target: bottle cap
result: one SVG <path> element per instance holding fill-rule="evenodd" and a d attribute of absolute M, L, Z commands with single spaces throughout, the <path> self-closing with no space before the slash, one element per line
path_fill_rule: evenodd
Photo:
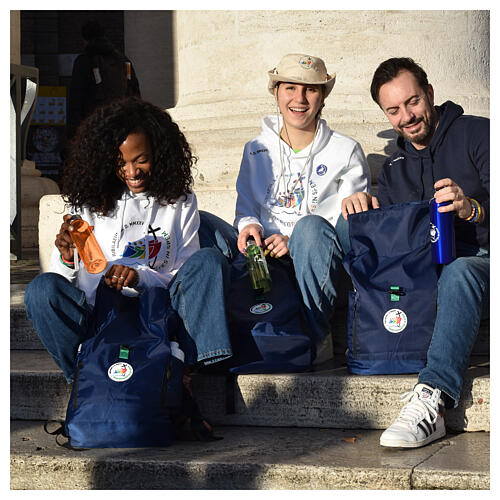
<path fill-rule="evenodd" d="M 68 223 L 69 222 L 70 224 L 76 220 L 82 220 L 82 217 L 80 215 L 76 214 L 75 214 L 69 219 Z"/>

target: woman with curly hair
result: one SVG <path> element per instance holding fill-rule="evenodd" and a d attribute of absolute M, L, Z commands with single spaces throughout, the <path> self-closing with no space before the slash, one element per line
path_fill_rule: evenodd
<path fill-rule="evenodd" d="M 107 286 L 131 294 L 140 294 L 141 290 L 155 286 L 168 288 L 172 305 L 183 321 L 186 332 L 179 332 L 179 341 L 185 353 L 185 365 L 210 364 L 230 357 L 232 353 L 225 316 L 224 291 L 227 285 L 229 269 L 224 257 L 214 249 L 200 248 L 198 235 L 199 217 L 196 198 L 191 189 L 193 181 L 191 171 L 195 159 L 184 136 L 167 112 L 137 98 L 127 98 L 99 108 L 81 124 L 72 142 L 62 178 L 62 195 L 74 214 L 78 214 L 94 228 L 94 233 L 108 262 L 107 268 L 100 274 L 91 274 L 74 260 L 74 247 L 69 232 L 71 214 L 66 214 L 56 239 L 51 261 L 50 272 L 39 275 L 28 286 L 25 297 L 26 310 L 42 341 L 68 381 L 72 382 L 74 362 L 77 347 L 86 335 L 85 327 L 94 306 L 97 287 L 103 274 Z"/>

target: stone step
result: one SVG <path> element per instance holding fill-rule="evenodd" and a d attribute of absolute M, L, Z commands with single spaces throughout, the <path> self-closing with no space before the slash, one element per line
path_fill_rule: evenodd
<path fill-rule="evenodd" d="M 11 323 L 10 346 L 11 349 L 44 349 L 31 323 L 26 317 L 24 305 L 24 295 L 26 284 L 11 284 L 11 298 L 10 319 Z M 335 313 L 332 322 L 332 338 L 330 342 L 333 343 L 333 352 L 336 354 L 344 354 L 346 347 L 346 341 L 345 337 L 346 325 L 346 309 L 338 309 Z M 476 342 L 472 352 L 473 356 L 489 356 L 490 346 L 489 319 L 481 323 Z"/>
<path fill-rule="evenodd" d="M 201 373 L 193 376 L 193 389 L 202 413 L 216 425 L 240 426 L 245 425 L 272 427 L 311 427 L 353 429 L 386 429 L 397 416 L 402 405 L 399 401 L 400 395 L 412 388 L 418 379 L 416 375 L 363 376 L 349 374 L 340 356 L 317 367 L 314 371 L 300 374 L 242 375 L 235 377 L 218 374 Z M 11 354 L 11 418 L 27 420 L 63 420 L 71 389 L 59 369 L 45 351 L 13 350 Z M 486 357 L 473 358 L 465 380 L 460 403 L 456 409 L 448 410 L 446 416 L 447 428 L 452 431 L 490 431 L 490 389 L 489 362 Z"/>
<path fill-rule="evenodd" d="M 401 490 L 418 489 L 457 489 L 480 490 L 490 488 L 489 457 L 490 433 L 449 434 L 444 438 L 425 447 L 413 450 L 397 450 L 381 448 L 378 443 L 380 432 L 365 430 L 338 430 L 313 428 L 223 427 L 216 429 L 223 440 L 208 443 L 194 442 L 177 442 L 168 448 L 116 449 L 95 449 L 75 452 L 56 445 L 54 437 L 44 433 L 42 422 L 13 421 L 11 425 L 10 488 L 16 490 L 65 489 L 70 490 L 101 489 L 166 489 L 210 489 L 217 490 L 236 489 L 259 490 L 269 489 L 306 490 L 349 489 L 358 490 L 393 489 Z"/>

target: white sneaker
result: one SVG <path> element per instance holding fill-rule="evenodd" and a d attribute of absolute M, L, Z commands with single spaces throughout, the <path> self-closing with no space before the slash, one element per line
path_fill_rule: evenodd
<path fill-rule="evenodd" d="M 416 448 L 427 444 L 446 435 L 443 413 L 444 404 L 441 398 L 441 391 L 433 388 L 425 384 L 417 384 L 412 391 L 407 392 L 401 397 L 401 401 L 408 401 L 393 424 L 383 432 L 380 438 L 380 445 L 390 447 Z"/>

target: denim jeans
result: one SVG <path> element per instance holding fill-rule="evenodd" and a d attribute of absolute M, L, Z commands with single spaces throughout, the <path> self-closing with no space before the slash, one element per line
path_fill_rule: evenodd
<path fill-rule="evenodd" d="M 477 334 L 481 318 L 489 314 L 489 276 L 490 258 L 487 250 L 457 243 L 457 259 L 449 264 L 443 266 L 438 282 L 437 312 L 433 334 L 427 356 L 427 365 L 419 374 L 419 383 L 424 383 L 441 390 L 453 399 L 455 408 L 458 404 L 464 377 L 469 364 L 470 356 Z"/>
<path fill-rule="evenodd" d="M 323 217 L 315 215 L 308 215 L 299 219 L 294 228 L 288 244 L 290 255 L 293 261 L 296 279 L 301 293 L 312 332 L 313 340 L 317 343 L 326 337 L 330 329 L 330 321 L 334 311 L 334 306 L 339 296 L 339 289 L 344 287 L 339 278 L 345 274 L 342 262 L 345 254 L 349 251 L 348 224 L 341 216 L 334 227 Z"/>
<path fill-rule="evenodd" d="M 298 284 L 306 310 L 312 333 L 313 341 L 317 344 L 328 335 L 330 327 L 329 323 L 333 312 L 333 307 L 339 294 L 338 289 L 340 284 L 339 279 L 346 280 L 346 275 L 342 265 L 342 259 L 349 250 L 348 223 L 340 216 L 335 228 L 323 217 L 315 215 L 308 215 L 299 219 L 294 228 L 288 244 L 290 256 L 293 262 L 296 280 Z M 230 262 L 238 255 L 237 242 L 238 233 L 236 229 L 215 215 L 200 211 L 200 227 L 199 234 L 201 247 L 218 248 Z M 343 280 L 341 287 L 345 288 L 346 284 Z"/>
<path fill-rule="evenodd" d="M 200 226 L 198 232 L 200 244 L 200 248 L 214 248 L 220 251 L 226 258 L 230 263 L 240 254 L 237 245 L 238 233 L 237 229 L 232 226 L 222 219 L 208 212 L 199 210 L 200 220 Z"/>
<path fill-rule="evenodd" d="M 186 365 L 193 365 L 199 362 L 210 364 L 230 357 L 232 353 L 225 313 L 225 294 L 229 281 L 229 265 L 224 257 L 218 251 L 206 248 L 196 252 L 185 262 L 169 285 L 169 289 L 172 305 L 183 321 L 185 329 L 177 333 L 180 346 L 184 352 Z M 43 344 L 63 373 L 68 382 L 72 382 L 76 352 L 79 344 L 88 337 L 87 326 L 92 309 L 86 302 L 85 293 L 72 284 L 64 277 L 55 273 L 44 273 L 39 275 L 28 285 L 25 295 L 26 314 L 33 324 Z"/>

